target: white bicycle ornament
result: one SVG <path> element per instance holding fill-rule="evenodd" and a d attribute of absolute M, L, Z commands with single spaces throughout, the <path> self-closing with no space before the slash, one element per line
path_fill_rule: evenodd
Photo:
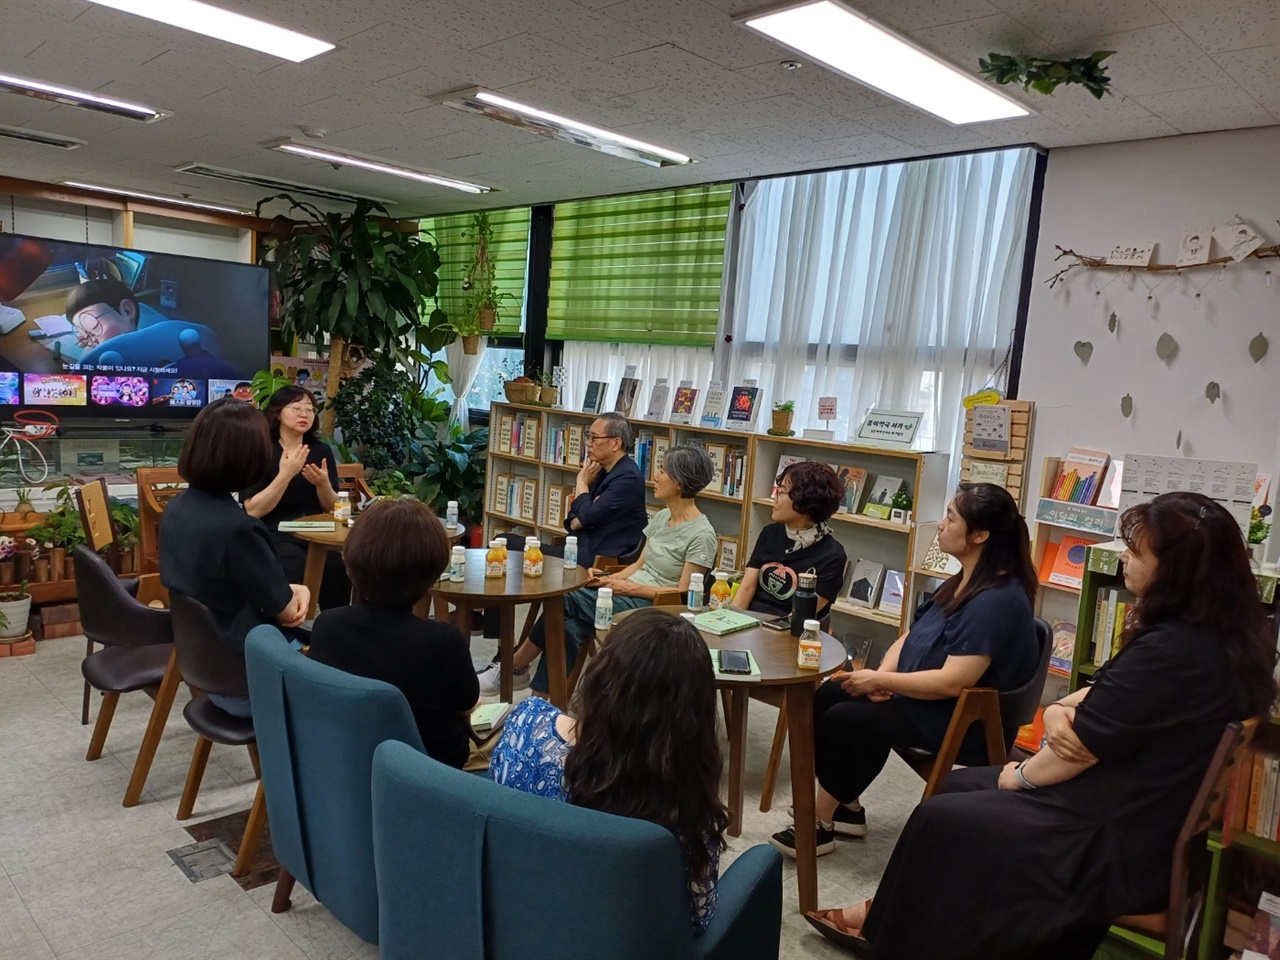
<path fill-rule="evenodd" d="M 59 421 L 52 413 L 36 410 L 18 411 L 14 416 L 14 425 L 6 425 L 0 428 L 4 435 L 0 442 L 0 461 L 10 456 L 15 457 L 18 471 L 26 482 L 36 484 L 45 482 L 49 478 L 50 470 L 47 458 L 34 441 L 54 436 L 59 428 Z M 30 454 L 39 462 L 38 470 L 33 462 L 29 472 L 27 458 Z M 29 447 L 29 453 L 23 451 Z"/>

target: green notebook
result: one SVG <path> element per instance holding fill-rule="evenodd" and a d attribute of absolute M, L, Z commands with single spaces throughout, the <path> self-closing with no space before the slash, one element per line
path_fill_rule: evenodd
<path fill-rule="evenodd" d="M 693 618 L 694 625 L 700 630 L 720 636 L 757 626 L 761 623 L 757 618 L 733 609 L 722 608 L 717 610 L 709 611 L 698 614 Z"/>
<path fill-rule="evenodd" d="M 277 525 L 280 532 L 333 532 L 337 528 L 334 520 L 321 521 L 297 521 L 282 521 Z"/>

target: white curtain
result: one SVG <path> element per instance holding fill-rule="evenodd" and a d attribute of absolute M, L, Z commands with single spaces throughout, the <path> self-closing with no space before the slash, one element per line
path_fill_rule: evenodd
<path fill-rule="evenodd" d="M 468 405 L 465 398 L 481 367 L 481 363 L 487 348 L 488 337 L 481 337 L 476 355 L 470 356 L 465 354 L 460 337 L 445 347 L 445 357 L 448 367 L 454 398 L 451 413 L 451 422 L 459 423 L 465 435 L 469 430 L 469 414 Z"/>
<path fill-rule="evenodd" d="M 643 382 L 633 413 L 636 418 L 644 417 L 653 387 L 659 378 L 665 378 L 671 387 L 670 396 L 683 378 L 693 380 L 695 386 L 704 391 L 711 378 L 713 349 L 625 343 L 621 344 L 584 341 L 565 341 L 562 362 L 566 378 L 560 397 L 562 405 L 568 409 L 581 410 L 589 380 L 604 381 L 608 386 L 604 410 L 613 410 L 620 381 L 627 365 L 637 366 L 636 376 Z"/>
<path fill-rule="evenodd" d="M 918 438 L 923 447 L 951 453 L 951 481 L 958 476 L 963 416 L 961 398 L 991 382 L 1002 386 L 1015 324 L 1034 165 L 1031 149 L 1018 149 L 760 181 L 747 199 L 742 219 L 732 315 L 725 318 L 719 348 L 727 352 L 730 384 L 756 378 L 766 401 L 795 400 L 795 429 L 827 426 L 816 419 L 818 397 L 837 397 L 839 418 L 831 426 L 840 440 L 852 436 L 869 406 L 925 412 Z"/>

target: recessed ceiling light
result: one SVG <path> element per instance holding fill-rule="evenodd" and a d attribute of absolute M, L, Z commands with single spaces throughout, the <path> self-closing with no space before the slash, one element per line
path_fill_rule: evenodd
<path fill-rule="evenodd" d="M 479 88 L 473 88 L 443 97 L 442 102 L 453 108 L 482 115 L 541 135 L 656 167 L 687 164 L 695 161 L 689 156 L 574 119 L 524 104 Z"/>
<path fill-rule="evenodd" d="M 369 195 L 356 195 L 280 178 L 274 178 L 205 164 L 189 163 L 175 168 L 175 172 L 250 185 L 276 192 L 297 193 L 352 205 L 362 200 L 370 200 L 386 206 L 393 206 L 396 202 L 386 198 Z"/>
<path fill-rule="evenodd" d="M 735 18 L 739 23 L 835 71 L 892 98 L 928 112 L 955 125 L 1014 118 L 1029 115 L 1031 111 L 975 77 L 936 57 L 874 22 L 862 14 L 833 0 L 817 0 L 764 13 Z"/>
<path fill-rule="evenodd" d="M 63 185 L 107 193 L 123 195 L 170 204 L 218 212 L 240 215 L 244 215 L 245 211 L 235 208 L 146 193 L 123 188 L 105 186 L 73 181 L 63 181 Z"/>
<path fill-rule="evenodd" d="M 340 165 L 351 166 L 419 182 L 437 185 L 470 193 L 479 194 L 490 192 L 491 187 L 455 179 L 429 172 L 394 164 L 379 158 L 343 151 L 320 148 L 287 140 L 266 144 L 271 149 Z"/>
<path fill-rule="evenodd" d="M 69 150 L 75 149 L 87 145 L 86 141 L 71 137 L 24 128 L 0 124 L 0 137 Z"/>
<path fill-rule="evenodd" d="M 38 80 L 0 73 L 0 91 L 3 91 L 110 114 L 114 116 L 146 122 L 152 122 L 172 116 L 171 112 L 145 105 L 103 96 L 94 93 L 68 88 Z"/>
<path fill-rule="evenodd" d="M 336 45 L 270 23 L 194 0 L 90 0 L 97 4 L 140 16 L 217 39 L 232 43 L 295 62 L 301 62 L 333 49 Z"/>

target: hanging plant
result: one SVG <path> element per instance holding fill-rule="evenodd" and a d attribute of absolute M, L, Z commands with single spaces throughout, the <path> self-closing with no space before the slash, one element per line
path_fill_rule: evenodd
<path fill-rule="evenodd" d="M 989 59 L 979 59 L 980 72 L 985 79 L 999 85 L 1020 84 L 1025 92 L 1034 91 L 1050 96 L 1060 84 L 1080 84 L 1098 100 L 1110 92 L 1109 87 L 1111 80 L 1101 62 L 1115 53 L 1115 51 L 1097 51 L 1087 56 L 1060 60 L 989 53 Z"/>

